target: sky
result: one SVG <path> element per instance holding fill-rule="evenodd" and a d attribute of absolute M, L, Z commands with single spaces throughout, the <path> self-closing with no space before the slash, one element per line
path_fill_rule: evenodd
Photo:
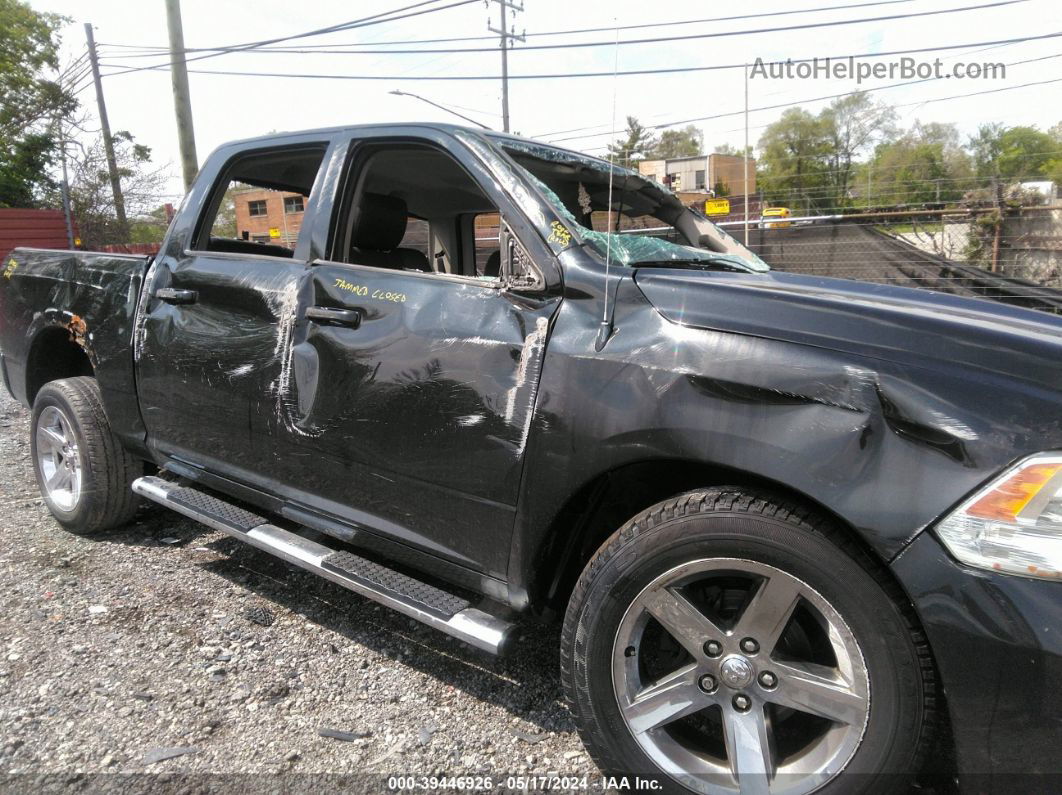
<path fill-rule="evenodd" d="M 611 71 L 736 64 L 869 53 L 984 42 L 1062 32 L 1062 4 L 1055 0 L 1032 0 L 945 14 L 795 30 L 719 35 L 757 29 L 873 18 L 986 5 L 994 0 L 816 0 L 808 4 L 774 0 L 753 4 L 692 3 L 680 0 L 587 2 L 523 0 L 524 11 L 515 15 L 516 31 L 529 34 L 509 52 L 510 76 L 605 71 L 604 78 L 510 79 L 511 130 L 599 155 L 629 114 L 648 125 L 718 116 L 695 124 L 703 130 L 706 152 L 726 143 L 739 148 L 744 144 L 745 68 L 612 78 Z M 501 130 L 501 80 L 460 81 L 412 79 L 461 75 L 500 76 L 498 38 L 450 43 L 379 46 L 383 42 L 490 35 L 487 21 L 498 27 L 498 6 L 475 2 L 402 20 L 301 40 L 290 45 L 368 46 L 372 54 L 234 53 L 190 63 L 189 69 L 380 76 L 385 80 L 328 80 L 190 73 L 191 100 L 199 161 L 225 141 L 278 131 L 375 122 L 430 121 L 462 122 L 450 114 L 412 98 L 389 94 L 396 89 L 417 94 Z M 954 122 L 965 137 L 987 122 L 1048 127 L 1062 121 L 1062 41 L 1062 37 L 991 47 L 974 47 L 911 55 L 918 59 L 941 58 L 947 70 L 956 62 L 1008 63 L 1005 79 L 944 79 L 872 92 L 873 97 L 896 105 L 904 126 L 917 121 Z M 181 0 L 185 42 L 189 48 L 237 44 L 295 34 L 412 5 L 415 0 L 363 0 L 359 2 L 268 0 Z M 164 0 L 29 0 L 34 9 L 62 14 L 72 21 L 62 29 L 64 64 L 85 53 L 84 22 L 93 23 L 105 75 L 133 66 L 168 64 L 168 56 L 147 55 L 127 47 L 167 46 Z M 155 162 L 171 165 L 170 199 L 182 195 L 178 147 L 169 72 L 165 69 L 108 75 L 103 82 L 112 130 L 127 130 L 152 149 Z M 816 113 L 830 101 L 812 99 L 906 81 L 896 77 L 857 82 L 853 78 L 748 80 L 749 141 L 752 145 L 785 108 L 753 109 L 792 103 Z M 488 48 L 486 52 L 387 54 L 387 49 Z M 603 41 L 607 46 L 529 51 L 529 45 Z M 95 92 L 87 78 L 78 99 L 94 114 Z M 677 21 L 687 24 L 615 32 L 614 27 Z M 1002 88 L 1010 90 L 937 102 L 938 98 Z M 663 37 L 665 41 L 615 46 L 618 40 Z M 613 29 L 568 35 L 544 34 L 581 28 Z M 776 16 L 723 20 L 719 17 L 794 12 Z M 892 56 L 866 60 L 871 63 L 899 60 Z M 1059 82 L 1009 89 L 1056 78 Z M 822 9 L 868 3 L 863 7 Z"/>

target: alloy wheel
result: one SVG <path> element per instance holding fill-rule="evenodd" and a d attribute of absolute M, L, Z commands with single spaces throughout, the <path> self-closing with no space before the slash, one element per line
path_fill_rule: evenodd
<path fill-rule="evenodd" d="M 621 620 L 613 648 L 613 686 L 622 717 L 639 746 L 656 765 L 684 785 L 702 793 L 763 793 L 800 795 L 816 790 L 842 771 L 859 747 L 870 711 L 869 675 L 857 640 L 835 608 L 808 584 L 777 568 L 751 560 L 722 558 L 691 561 L 660 575 L 637 595 Z"/>
<path fill-rule="evenodd" d="M 82 480 L 82 464 L 72 424 L 68 417 L 57 406 L 47 406 L 39 415 L 36 430 L 36 452 L 42 487 L 49 500 L 61 510 L 69 512 L 75 509 L 81 496 Z"/>

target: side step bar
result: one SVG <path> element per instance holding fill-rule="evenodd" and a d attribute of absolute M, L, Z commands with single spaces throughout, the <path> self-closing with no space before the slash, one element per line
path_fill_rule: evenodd
<path fill-rule="evenodd" d="M 334 582 L 348 589 L 493 654 L 501 653 L 513 628 L 512 623 L 471 606 L 465 599 L 349 552 L 335 550 L 269 523 L 267 519 L 200 491 L 153 476 L 145 476 L 133 481 L 132 488 L 135 493 Z"/>

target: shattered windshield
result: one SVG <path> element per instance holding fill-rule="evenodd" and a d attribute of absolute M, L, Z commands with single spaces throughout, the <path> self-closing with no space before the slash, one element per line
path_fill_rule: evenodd
<path fill-rule="evenodd" d="M 670 265 L 751 271 L 768 271 L 768 266 L 762 260 L 708 220 L 683 205 L 676 196 L 662 186 L 630 170 L 610 165 L 604 161 L 552 147 L 507 138 L 498 142 L 565 220 L 576 228 L 587 245 L 602 258 L 614 265 Z M 612 174 L 611 205 L 609 201 L 609 170 Z"/>

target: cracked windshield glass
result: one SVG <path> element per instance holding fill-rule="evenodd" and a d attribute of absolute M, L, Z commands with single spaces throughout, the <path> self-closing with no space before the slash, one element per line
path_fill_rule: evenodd
<path fill-rule="evenodd" d="M 500 142 L 503 149 L 517 164 L 571 227 L 575 229 L 590 249 L 613 265 L 647 267 L 675 267 L 764 272 L 770 267 L 734 238 L 696 212 L 683 205 L 677 196 L 659 184 L 636 173 L 598 159 L 547 146 L 506 139 Z M 611 205 L 609 179 L 610 168 L 612 173 Z"/>

